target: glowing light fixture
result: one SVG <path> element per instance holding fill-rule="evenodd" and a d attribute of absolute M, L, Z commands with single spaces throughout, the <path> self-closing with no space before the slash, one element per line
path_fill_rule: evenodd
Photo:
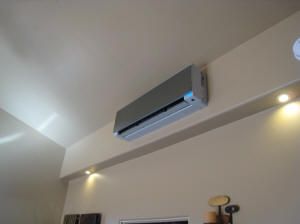
<path fill-rule="evenodd" d="M 300 60 L 300 38 L 299 38 L 294 42 L 293 49 L 294 57 L 298 60 Z"/>
<path fill-rule="evenodd" d="M 278 96 L 278 100 L 280 103 L 284 103 L 289 101 L 289 95 L 285 94 L 282 94 Z"/>
<path fill-rule="evenodd" d="M 86 175 L 90 175 L 91 173 L 91 171 L 87 170 L 85 172 Z"/>

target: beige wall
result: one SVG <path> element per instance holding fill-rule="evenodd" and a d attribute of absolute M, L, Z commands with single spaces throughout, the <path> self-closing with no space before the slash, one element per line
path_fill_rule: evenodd
<path fill-rule="evenodd" d="M 59 174 L 65 151 L 64 149 L 21 122 L 17 120 L 7 113 L 0 109 L 0 223 L 7 224 L 59 224 L 63 208 L 66 191 L 66 185 L 59 180 Z"/>
<path fill-rule="evenodd" d="M 267 223 L 278 224 L 299 222 L 300 193 L 300 175 L 299 171 L 300 157 L 300 101 L 296 105 L 274 108 L 209 132 L 151 154 L 108 168 L 93 176 L 80 178 L 70 182 L 65 205 L 65 213 L 76 212 L 102 212 L 104 216 L 104 224 L 117 224 L 119 219 L 128 218 L 151 217 L 189 216 L 192 224 L 200 224 L 202 214 L 208 209 L 207 202 L 209 197 L 218 194 L 227 194 L 231 196 L 233 202 L 241 205 L 241 212 L 236 216 L 237 223 L 249 224 L 254 223 Z"/>
<path fill-rule="evenodd" d="M 300 79 L 300 64 L 297 60 L 293 58 L 292 49 L 292 44 L 300 35 L 300 12 L 298 12 L 238 47 L 211 63 L 207 67 L 207 72 L 209 77 L 210 97 L 209 106 L 204 109 L 148 135 L 133 142 L 126 142 L 113 137 L 112 132 L 113 122 L 93 133 L 67 149 L 66 154 L 61 172 L 62 177 L 66 176 L 99 163 L 106 161 L 114 157 L 139 147 L 160 138 L 171 134 L 189 126 L 244 103 L 249 100 L 288 83 Z"/>

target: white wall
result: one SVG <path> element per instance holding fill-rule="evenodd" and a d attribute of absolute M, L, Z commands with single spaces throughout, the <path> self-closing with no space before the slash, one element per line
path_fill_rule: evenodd
<path fill-rule="evenodd" d="M 61 182 L 59 178 L 59 174 L 63 159 L 65 150 L 64 149 L 16 119 L 7 113 L 0 109 L 0 189 L 0 223 L 11 224 L 56 224 L 60 223 L 66 192 L 66 185 Z"/>
<path fill-rule="evenodd" d="M 99 174 L 70 181 L 65 206 L 65 213 L 80 212 L 102 212 L 104 216 L 104 224 L 117 224 L 119 219 L 128 218 L 166 217 L 186 215 L 190 217 L 192 224 L 200 224 L 202 215 L 208 208 L 207 203 L 208 197 L 220 194 L 229 194 L 232 198 L 232 202 L 240 204 L 241 210 L 236 219 L 238 223 L 248 224 L 255 223 L 270 223 L 274 224 L 291 223 L 299 223 L 300 190 L 300 175 L 299 171 L 300 157 L 300 101 L 297 105 L 274 108 L 209 132 L 151 154 L 102 170 Z"/>
<path fill-rule="evenodd" d="M 292 44 L 300 35 L 300 11 L 245 43 L 211 63 L 207 65 L 207 72 L 209 77 L 210 97 L 210 101 L 208 107 L 186 118 L 172 124 L 134 142 L 127 142 L 119 140 L 112 135 L 113 122 L 93 133 L 67 149 L 61 173 L 61 177 L 67 176 L 80 170 L 105 161 L 165 136 L 195 124 L 210 117 L 223 112 L 236 106 L 252 98 L 256 97 L 290 82 L 294 81 L 300 78 L 300 63 L 293 58 L 292 51 Z"/>

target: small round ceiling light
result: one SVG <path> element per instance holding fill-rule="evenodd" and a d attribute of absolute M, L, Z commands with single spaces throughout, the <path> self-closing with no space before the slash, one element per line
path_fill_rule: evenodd
<path fill-rule="evenodd" d="M 91 171 L 87 170 L 85 172 L 86 175 L 90 175 L 91 173 Z"/>
<path fill-rule="evenodd" d="M 289 101 L 289 95 L 285 94 L 282 94 L 278 96 L 278 101 L 281 103 L 285 103 Z"/>
<path fill-rule="evenodd" d="M 293 49 L 294 57 L 298 60 L 300 61 L 300 38 L 299 38 L 294 42 Z"/>

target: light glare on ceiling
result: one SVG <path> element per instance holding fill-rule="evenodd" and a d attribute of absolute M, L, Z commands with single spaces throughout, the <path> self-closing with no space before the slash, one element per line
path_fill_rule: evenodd
<path fill-rule="evenodd" d="M 91 173 L 91 171 L 87 170 L 86 169 L 85 174 L 90 175 Z"/>
<path fill-rule="evenodd" d="M 20 138 L 25 134 L 21 133 L 17 133 L 15 134 L 9 135 L 1 137 L 0 138 L 0 144 L 4 144 L 7 143 L 12 142 Z"/>
<path fill-rule="evenodd" d="M 58 114 L 56 113 L 54 113 L 50 115 L 37 129 L 37 130 L 41 132 L 42 131 L 47 128 L 50 124 L 54 122 L 54 121 L 58 116 Z"/>
<path fill-rule="evenodd" d="M 289 95 L 285 94 L 282 94 L 278 96 L 278 100 L 281 104 L 282 103 L 288 102 L 289 98 Z"/>

